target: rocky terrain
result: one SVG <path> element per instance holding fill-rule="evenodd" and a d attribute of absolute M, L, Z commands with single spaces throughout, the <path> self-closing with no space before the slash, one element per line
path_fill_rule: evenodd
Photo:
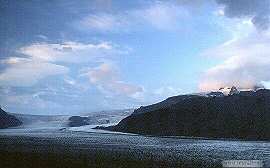
<path fill-rule="evenodd" d="M 259 140 L 270 140 L 270 90 L 265 89 L 245 91 L 240 91 L 233 87 L 232 87 L 230 92 L 226 95 L 219 91 L 210 93 L 203 95 L 182 95 L 169 98 L 162 102 L 137 109 L 133 114 L 127 117 L 115 126 L 106 127 L 105 129 L 115 131 L 153 135 L 182 136 L 216 138 L 229 138 Z"/>

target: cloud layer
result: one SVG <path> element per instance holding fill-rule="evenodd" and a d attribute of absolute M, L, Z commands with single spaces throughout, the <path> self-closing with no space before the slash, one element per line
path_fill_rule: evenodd
<path fill-rule="evenodd" d="M 251 18 L 252 22 L 257 28 L 261 30 L 265 30 L 268 29 L 270 21 L 270 1 L 268 0 L 216 0 L 217 3 L 220 4 L 224 5 L 224 14 L 229 17 L 234 18 L 241 18 L 246 17 Z"/>
<path fill-rule="evenodd" d="M 33 60 L 36 60 L 50 62 L 56 62 L 77 63 L 81 63 L 92 62 L 107 58 L 108 59 L 112 56 L 120 54 L 123 54 L 128 51 L 123 51 L 119 49 L 111 44 L 107 42 L 103 42 L 96 44 L 88 44 L 69 41 L 61 43 L 42 43 L 32 44 L 28 46 L 23 47 L 19 49 L 19 52 L 29 57 Z"/>
<path fill-rule="evenodd" d="M 122 108 L 134 100 L 137 94 L 144 91 L 141 87 L 124 81 L 120 79 L 121 73 L 116 64 L 110 63 L 118 60 L 121 55 L 125 55 L 129 53 L 130 49 L 121 48 L 117 45 L 108 42 L 92 43 L 82 43 L 71 41 L 67 41 L 62 43 L 34 43 L 18 48 L 14 57 L 9 57 L 0 61 L 3 69 L 0 73 L 0 91 L 2 95 L 0 100 L 3 105 L 7 104 L 13 109 L 18 109 L 30 111 L 37 109 L 36 111 L 49 110 L 48 105 L 58 111 L 65 108 L 66 103 L 69 107 L 68 113 L 73 110 L 82 109 L 84 104 L 88 101 L 97 103 L 92 109 L 103 108 L 109 108 L 110 100 L 114 98 L 114 103 L 111 108 L 120 107 Z M 30 104 L 32 108 L 26 107 Z M 93 93 L 93 97 L 88 95 Z M 87 77 L 87 81 L 83 78 Z M 95 97 L 97 99 L 90 100 Z M 9 92 L 10 89 L 14 92 Z M 120 101 L 122 101 L 120 106 Z"/>
<path fill-rule="evenodd" d="M 210 90 L 216 90 L 221 87 L 230 86 L 235 86 L 241 88 L 251 88 L 255 86 L 260 85 L 265 81 L 270 81 L 270 77 L 269 73 L 270 67 L 270 50 L 269 46 L 270 42 L 270 38 L 269 33 L 258 33 L 253 31 L 246 36 L 237 38 L 229 41 L 219 46 L 212 48 L 208 50 L 203 54 L 215 58 L 220 58 L 225 59 L 222 63 L 215 66 L 206 71 L 199 86 L 201 90 L 205 91 Z"/>
<path fill-rule="evenodd" d="M 223 5 L 224 9 L 223 10 L 225 17 L 231 18 L 237 18 L 225 23 L 224 28 L 230 31 L 232 35 L 231 39 L 217 46 L 208 49 L 201 54 L 213 59 L 224 59 L 221 63 L 207 70 L 200 81 L 199 87 L 201 91 L 217 90 L 222 87 L 229 86 L 229 87 L 234 86 L 241 88 L 252 88 L 256 86 L 260 86 L 264 83 L 270 80 L 269 69 L 270 71 L 270 51 L 269 47 L 270 37 L 269 25 L 270 11 L 270 1 L 268 0 L 255 1 L 251 0 L 216 0 L 218 4 Z"/>
<path fill-rule="evenodd" d="M 162 30 L 170 30 L 175 29 L 180 26 L 180 22 L 187 18 L 189 16 L 189 12 L 186 8 L 182 8 L 182 4 L 178 5 L 170 3 L 167 3 L 163 1 L 159 1 L 152 3 L 146 7 L 138 9 L 132 9 L 127 11 L 123 11 L 115 13 L 102 12 L 94 14 L 89 15 L 85 17 L 81 20 L 75 23 L 76 28 L 78 24 L 80 25 L 79 29 L 98 32 L 107 33 L 119 33 L 128 32 L 135 29 L 139 29 L 139 27 L 147 26 L 155 29 Z"/>
<path fill-rule="evenodd" d="M 49 76 L 56 75 L 60 75 L 67 74 L 69 70 L 67 67 L 59 65 L 46 62 L 39 61 L 26 58 L 10 57 L 4 61 L 8 67 L 8 68 L 3 71 L 0 75 L 0 85 L 3 86 L 32 86 L 37 83 L 38 83 L 38 81 Z"/>
<path fill-rule="evenodd" d="M 96 85 L 100 90 L 100 91 L 104 92 L 108 95 L 112 96 L 113 95 L 122 95 L 132 97 L 141 92 L 143 92 L 143 90 L 141 87 L 131 84 L 125 82 L 119 79 L 119 71 L 118 73 L 116 66 L 115 68 L 112 64 L 104 63 L 99 66 L 88 70 L 89 71 L 81 75 L 83 76 L 87 76 L 92 84 Z"/>
<path fill-rule="evenodd" d="M 63 43 L 39 43 L 33 44 L 19 48 L 17 52 L 22 57 L 10 57 L 0 62 L 5 65 L 7 68 L 3 70 L 0 74 L 0 81 L 1 85 L 6 86 L 30 86 L 34 85 L 39 81 L 49 76 L 67 74 L 70 68 L 64 63 L 74 63 L 76 64 L 94 62 L 96 63 L 104 61 L 105 59 L 109 59 L 116 55 L 122 54 L 126 54 L 128 51 L 121 50 L 106 42 L 104 42 L 97 44 L 88 44 L 73 42 L 65 42 Z"/>

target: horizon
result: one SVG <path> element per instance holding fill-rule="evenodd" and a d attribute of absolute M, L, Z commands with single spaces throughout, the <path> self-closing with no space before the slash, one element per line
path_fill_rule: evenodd
<path fill-rule="evenodd" d="M 127 2 L 123 0 L 117 1 L 108 0 L 80 1 L 80 3 L 63 1 L 10 1 L 0 0 L 1 15 L 0 22 L 0 89 L 0 105 L 12 113 L 46 115 L 69 115 L 111 110 L 132 109 L 162 101 L 169 97 L 178 95 L 199 93 L 217 90 L 222 87 L 252 88 L 256 86 L 270 88 L 270 75 L 268 74 L 270 65 L 270 32 L 269 28 L 270 18 L 270 0 L 255 1 L 251 0 L 242 1 L 224 0 L 211 0 L 207 1 L 195 0 L 175 0 L 163 1 L 151 0 L 147 1 L 137 0 Z"/>
<path fill-rule="evenodd" d="M 110 113 L 114 111 L 122 111 L 131 110 L 133 111 L 142 107 L 149 106 L 165 101 L 170 98 L 185 95 L 189 95 L 206 96 L 208 97 L 210 93 L 213 92 L 219 92 L 224 94 L 224 96 L 228 96 L 230 91 L 234 86 L 230 87 L 227 87 L 221 88 L 217 90 L 214 90 L 206 92 L 188 93 L 187 94 L 173 95 L 157 102 L 151 103 L 153 104 L 148 104 L 146 105 L 133 108 L 117 109 L 113 109 L 94 111 L 82 112 L 78 113 L 60 114 L 44 114 L 26 113 L 16 113 L 9 111 L 8 110 L 8 109 L 3 106 L 0 105 L 0 109 L 1 109 L 8 113 L 12 114 L 27 115 L 46 116 L 71 116 L 73 115 L 86 116 L 92 113 L 92 114 L 96 114 L 100 113 L 104 114 L 104 112 L 108 112 Z M 262 87 L 257 87 L 259 88 L 235 88 L 240 92 L 245 91 L 249 91 L 256 92 L 263 89 L 266 90 L 270 90 L 270 89 Z M 231 89 L 229 90 L 222 90 L 224 89 Z M 203 94 L 205 95 L 202 95 Z"/>

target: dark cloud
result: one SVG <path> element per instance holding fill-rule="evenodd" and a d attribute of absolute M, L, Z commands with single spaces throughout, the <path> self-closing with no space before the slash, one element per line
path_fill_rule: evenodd
<path fill-rule="evenodd" d="M 255 25 L 257 29 L 261 30 L 265 30 L 269 28 L 270 18 L 270 0 L 217 0 L 215 1 L 219 4 L 224 5 L 225 9 L 224 10 L 225 15 L 228 17 L 234 18 L 234 17 L 238 18 L 243 17 L 251 17 L 252 19 L 253 24 Z"/>

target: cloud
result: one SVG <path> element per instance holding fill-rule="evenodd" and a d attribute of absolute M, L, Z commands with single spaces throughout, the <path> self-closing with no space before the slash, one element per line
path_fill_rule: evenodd
<path fill-rule="evenodd" d="M 261 85 L 265 81 L 270 81 L 270 74 L 268 73 L 270 70 L 270 50 L 269 46 L 270 42 L 270 35 L 268 32 L 262 33 L 252 32 L 245 36 L 239 37 L 236 39 L 231 40 L 221 45 L 208 50 L 204 55 L 215 57 L 219 57 L 225 59 L 223 62 L 207 70 L 203 76 L 200 85 L 200 90 L 206 91 L 207 90 L 216 90 L 221 87 L 228 86 L 235 86 L 241 88 L 251 88 L 257 85 Z"/>
<path fill-rule="evenodd" d="M 96 30 L 104 32 L 114 32 L 123 30 L 124 28 L 130 24 L 125 16 L 121 15 L 117 15 L 102 13 L 98 13 L 100 14 L 92 14 L 84 18 L 80 21 L 80 25 L 85 28 L 93 30 Z"/>
<path fill-rule="evenodd" d="M 270 41 L 270 31 L 266 27 L 262 27 L 254 22 L 254 17 L 259 14 L 259 9 L 264 10 L 262 3 L 268 3 L 265 1 L 260 2 L 256 1 L 219 1 L 219 3 L 224 3 L 225 7 L 224 11 L 226 16 L 229 18 L 238 18 L 236 19 L 224 19 L 224 29 L 231 33 L 232 38 L 217 46 L 208 49 L 202 52 L 201 55 L 205 56 L 209 59 L 221 59 L 221 63 L 208 69 L 202 76 L 199 86 L 201 91 L 217 90 L 221 87 L 230 86 L 235 86 L 241 88 L 252 88 L 259 85 L 260 86 L 264 83 L 270 80 L 269 74 L 267 73 L 270 69 L 270 51 L 269 47 Z M 260 3 L 258 6 L 254 3 Z M 268 22 L 263 23 L 268 25 Z M 263 31 L 256 31 L 258 30 L 265 30 Z M 246 5 L 242 3 L 247 3 Z"/>
<path fill-rule="evenodd" d="M 54 75 L 60 75 L 68 73 L 68 68 L 64 67 L 64 66 L 43 62 L 35 61 L 31 59 L 25 58 L 12 57 L 3 61 L 1 61 L 6 63 L 8 67 L 2 72 L 0 74 L 0 85 L 3 86 L 31 86 L 35 84 L 41 79 Z"/>
<path fill-rule="evenodd" d="M 150 26 L 153 28 L 161 30 L 173 29 L 180 25 L 180 21 L 189 16 L 189 12 L 184 8 L 180 5 L 162 1 L 157 1 L 146 7 L 142 7 L 139 9 L 132 9 L 132 10 L 113 13 L 102 13 L 92 14 L 85 17 L 78 22 L 75 22 L 74 26 L 84 30 L 96 31 L 104 33 L 113 32 L 128 32 L 142 26 Z"/>
<path fill-rule="evenodd" d="M 269 28 L 270 18 L 270 1 L 268 0 L 216 0 L 217 3 L 223 5 L 224 7 L 224 12 L 225 16 L 227 16 L 231 18 L 241 18 L 246 17 L 251 18 L 253 24 L 260 30 L 265 30 Z"/>
<path fill-rule="evenodd" d="M 60 111 L 62 112 L 64 108 L 66 107 L 54 101 L 45 100 L 33 94 L 20 93 L 4 94 L 1 93 L 1 97 L 0 99 L 1 105 L 2 105 L 10 112 L 22 113 L 29 114 L 29 113 L 34 114 L 44 114 L 44 111 L 46 111 L 46 114 L 59 114 L 59 110 Z M 65 109 L 63 113 L 66 113 Z"/>
<path fill-rule="evenodd" d="M 29 57 L 34 60 L 44 61 L 51 62 L 58 62 L 79 63 L 83 63 L 102 59 L 107 58 L 114 55 L 125 54 L 129 51 L 127 50 L 122 50 L 118 49 L 118 47 L 111 44 L 107 42 L 102 42 L 98 44 L 87 44 L 69 41 L 70 42 L 58 43 L 38 43 L 23 47 L 19 49 L 19 52 Z"/>
<path fill-rule="evenodd" d="M 189 15 L 188 11 L 184 8 L 180 8 L 180 6 L 177 6 L 173 4 L 162 2 L 158 2 L 148 8 L 141 10 L 134 11 L 135 15 L 137 15 L 137 17 L 142 19 L 145 22 L 150 24 L 154 27 L 158 29 L 171 29 L 177 26 L 180 21 L 189 16 Z"/>
<path fill-rule="evenodd" d="M 31 44 L 27 46 L 22 47 L 17 50 L 17 54 L 23 55 L 25 57 L 10 57 L 7 59 L 1 60 L 1 64 L 5 65 L 6 67 L 0 74 L 0 84 L 7 86 L 23 86 L 23 87 L 35 85 L 39 81 L 44 78 L 55 75 L 63 75 L 68 73 L 69 69 L 68 65 L 60 65 L 66 63 L 77 63 L 75 64 L 86 63 L 102 62 L 106 59 L 109 59 L 116 55 L 127 54 L 129 50 L 119 49 L 119 47 L 107 42 L 103 42 L 96 44 L 88 44 L 69 41 L 62 43 L 37 43 Z"/>
<path fill-rule="evenodd" d="M 116 67 L 111 64 L 107 63 L 104 63 L 99 66 L 95 68 L 90 69 L 86 72 L 81 75 L 83 76 L 87 76 L 92 84 L 96 85 L 100 91 L 108 95 L 116 94 L 117 95 L 122 95 L 131 97 L 143 91 L 143 89 L 139 86 L 127 83 L 119 79 L 119 74 Z"/>
<path fill-rule="evenodd" d="M 48 40 L 48 37 L 44 35 L 40 34 L 35 36 L 40 39 L 45 41 Z"/>

